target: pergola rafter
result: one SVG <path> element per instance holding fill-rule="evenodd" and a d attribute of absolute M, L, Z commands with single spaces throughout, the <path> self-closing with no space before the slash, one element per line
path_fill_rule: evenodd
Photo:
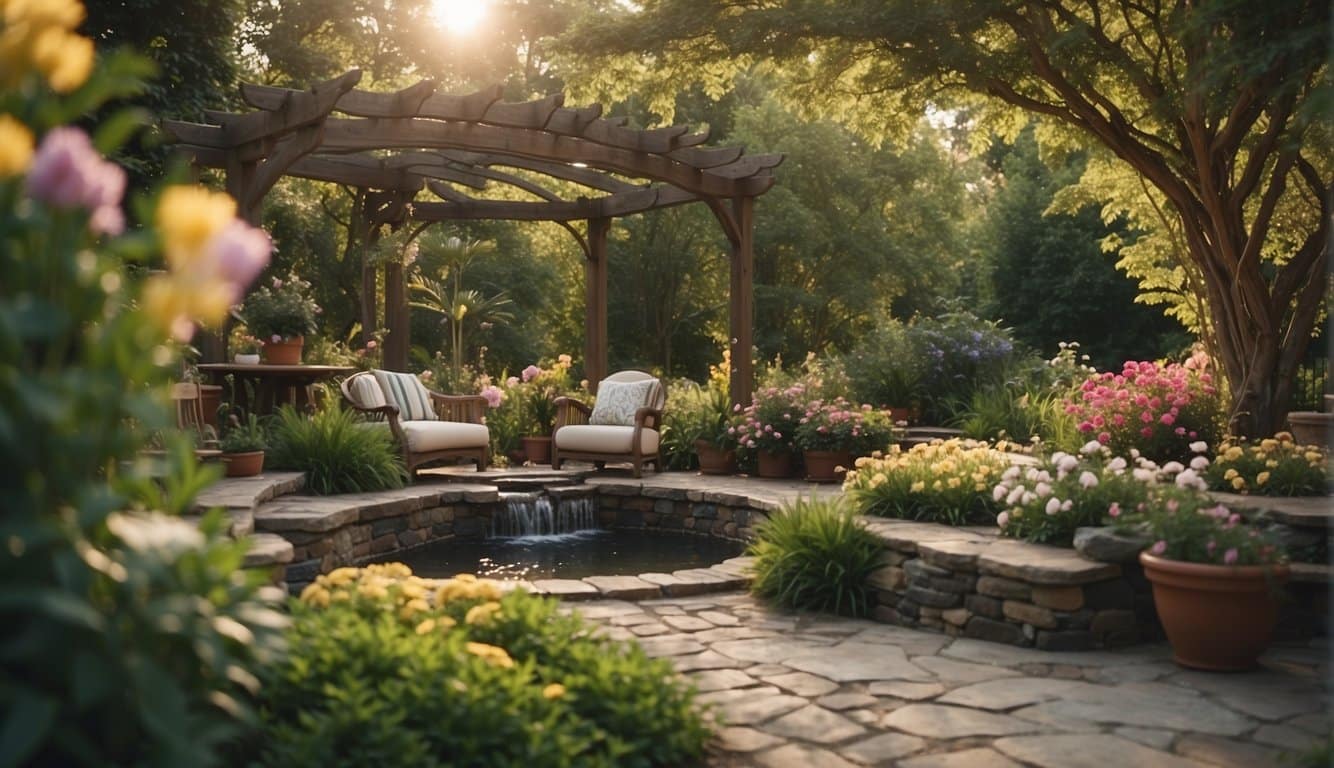
<path fill-rule="evenodd" d="M 613 218 L 694 202 L 704 202 L 720 221 L 732 249 L 732 395 L 735 402 L 748 402 L 751 386 L 752 227 L 754 198 L 771 188 L 781 155 L 746 155 L 741 147 L 703 147 L 709 136 L 681 124 L 642 131 L 626 127 L 623 119 L 603 118 L 601 106 L 566 108 L 563 93 L 525 102 L 504 102 L 499 85 L 463 95 L 440 94 L 429 80 L 390 94 L 356 90 L 361 74 L 355 70 L 304 91 L 249 84 L 241 86 L 242 98 L 255 112 L 206 112 L 207 124 L 167 120 L 162 125 L 179 150 L 196 165 L 222 169 L 243 216 L 257 223 L 263 197 L 284 174 L 354 187 L 364 201 L 383 201 L 363 206 L 362 232 L 378 231 L 380 224 L 482 219 L 553 221 L 571 232 L 586 254 L 587 333 L 584 362 L 591 383 L 606 375 L 606 238 Z M 406 301 L 385 310 L 391 338 L 406 360 Z M 495 184 L 524 192 L 531 200 L 497 199 L 480 196 Z M 363 301 L 363 326 L 368 333 L 376 326 L 374 297 Z M 552 187 L 539 182 L 541 175 L 558 181 Z M 362 272 L 374 290 L 374 272 Z M 573 224 L 586 221 L 584 236 Z"/>

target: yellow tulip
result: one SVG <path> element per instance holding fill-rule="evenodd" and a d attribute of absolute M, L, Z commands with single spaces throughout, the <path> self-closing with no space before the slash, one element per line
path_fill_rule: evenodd
<path fill-rule="evenodd" d="M 0 179 L 22 174 L 28 169 L 34 153 L 35 143 L 33 135 L 25 124 L 8 115 L 0 115 Z"/>
<path fill-rule="evenodd" d="M 236 203 L 229 195 L 213 192 L 202 187 L 176 184 L 167 188 L 161 196 L 155 214 L 156 227 L 162 235 L 167 262 L 174 271 L 186 271 L 202 255 L 205 244 L 236 217 Z"/>

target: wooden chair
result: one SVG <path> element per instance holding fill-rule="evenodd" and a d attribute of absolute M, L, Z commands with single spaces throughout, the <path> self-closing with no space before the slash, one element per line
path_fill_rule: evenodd
<path fill-rule="evenodd" d="M 172 383 L 170 397 L 175 407 L 177 426 L 181 430 L 196 433 L 196 458 L 202 461 L 221 456 L 217 431 L 205 420 L 203 408 L 203 394 L 201 385 L 195 382 Z"/>
<path fill-rule="evenodd" d="M 374 421 L 387 424 L 402 452 L 405 464 L 410 474 L 427 463 L 450 459 L 463 459 L 474 462 L 479 472 L 489 464 L 490 434 L 483 421 L 487 406 L 487 400 L 479 395 L 447 395 L 428 390 L 417 381 L 416 385 L 428 396 L 433 409 L 422 418 L 403 419 L 399 405 L 392 404 L 373 372 L 363 371 L 344 379 L 340 386 L 344 401 L 355 410 L 367 415 Z"/>
<path fill-rule="evenodd" d="M 651 381 L 642 403 L 620 423 L 592 423 L 597 404 L 592 408 L 572 398 L 558 398 L 556 423 L 552 441 L 552 468 L 558 470 L 566 459 L 590 461 L 600 470 L 610 461 L 630 462 L 635 478 L 641 477 L 644 466 L 651 463 L 657 470 L 661 467 L 659 449 L 662 414 L 666 398 L 665 390 L 659 380 L 644 371 L 628 370 L 611 375 L 599 384 L 599 394 L 611 390 L 606 386 Z"/>

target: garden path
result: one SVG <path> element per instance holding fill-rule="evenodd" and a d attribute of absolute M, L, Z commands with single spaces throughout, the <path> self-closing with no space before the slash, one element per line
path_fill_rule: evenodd
<path fill-rule="evenodd" d="M 1211 675 L 1174 666 L 1166 645 L 1150 645 L 1109 652 L 1045 652 L 826 615 L 777 611 L 740 592 L 633 602 L 600 599 L 568 607 L 601 624 L 608 636 L 637 640 L 651 656 L 667 658 L 699 687 L 701 701 L 714 706 L 725 721 L 711 747 L 709 765 L 719 768 L 835 768 L 870 765 L 933 768 L 1160 766 L 1279 766 L 1282 752 L 1301 754 L 1330 734 L 1328 677 L 1330 656 L 1328 639 L 1271 648 L 1256 672 Z"/>

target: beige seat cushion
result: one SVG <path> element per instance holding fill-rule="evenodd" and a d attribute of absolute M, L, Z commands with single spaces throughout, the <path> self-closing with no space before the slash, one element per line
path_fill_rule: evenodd
<path fill-rule="evenodd" d="M 554 436 L 555 445 L 562 450 L 575 452 L 631 454 L 634 428 L 627 426 L 593 425 L 570 425 L 558 429 Z M 641 454 L 656 454 L 659 444 L 659 433 L 655 430 L 644 428 L 641 432 Z"/>
<path fill-rule="evenodd" d="M 485 425 L 459 422 L 441 421 L 407 421 L 400 424 L 406 436 L 410 453 L 422 453 L 443 450 L 470 448 L 480 448 L 489 445 L 489 430 Z"/>

